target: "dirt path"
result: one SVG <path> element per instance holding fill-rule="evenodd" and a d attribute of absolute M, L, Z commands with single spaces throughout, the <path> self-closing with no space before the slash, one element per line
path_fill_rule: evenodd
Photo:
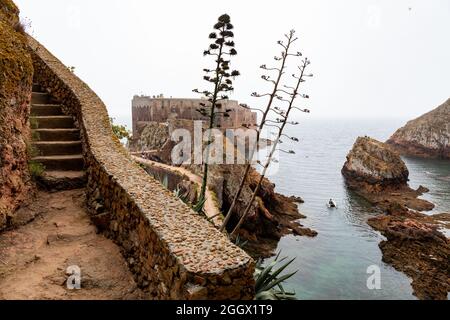
<path fill-rule="evenodd" d="M 29 207 L 20 210 L 23 216 L 37 215 L 33 221 L 15 230 L 7 231 L 0 234 L 0 299 L 124 299 L 138 299 L 143 298 L 142 292 L 138 289 L 119 249 L 112 241 L 96 233 L 96 228 L 92 225 L 84 207 L 84 189 L 53 193 L 39 192 L 36 200 Z M 68 290 L 66 284 L 67 276 L 66 271 L 69 266 L 79 266 L 81 273 L 81 290 Z"/>
<path fill-rule="evenodd" d="M 149 160 L 134 156 L 132 156 L 133 160 L 144 165 L 152 166 L 179 173 L 188 177 L 190 181 L 197 184 L 201 189 L 202 182 L 202 178 L 199 176 L 184 168 L 172 166 L 165 164 Z M 210 189 L 207 187 L 206 196 L 206 201 L 204 206 L 204 210 L 208 218 L 214 217 L 212 221 L 216 227 L 220 227 L 223 221 L 221 212 L 214 201 L 214 196 Z"/>

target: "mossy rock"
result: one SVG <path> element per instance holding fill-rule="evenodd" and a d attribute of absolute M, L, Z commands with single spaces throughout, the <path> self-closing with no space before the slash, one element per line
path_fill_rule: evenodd
<path fill-rule="evenodd" d="M 25 36 L 16 31 L 9 25 L 4 22 L 0 21 L 0 70 L 3 70 L 0 74 L 0 95 L 3 97 L 11 96 L 11 93 L 16 91 L 18 83 L 22 83 L 31 82 L 33 71 L 33 67 L 30 52 L 29 54 Z"/>
<path fill-rule="evenodd" d="M 13 27 L 19 23 L 19 11 L 18 7 L 14 4 L 14 2 L 10 0 L 0 0 L 0 21 L 2 21 L 8 24 Z"/>

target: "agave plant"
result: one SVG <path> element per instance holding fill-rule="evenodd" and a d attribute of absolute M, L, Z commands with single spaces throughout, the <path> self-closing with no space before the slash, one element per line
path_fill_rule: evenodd
<path fill-rule="evenodd" d="M 290 292 L 285 290 L 282 284 L 287 280 L 297 273 L 297 271 L 281 276 L 281 274 L 296 258 L 290 260 L 278 268 L 274 268 L 287 259 L 286 257 L 279 259 L 281 251 L 272 262 L 265 266 L 264 267 L 261 258 L 256 264 L 254 276 L 256 284 L 255 285 L 255 300 L 296 300 L 295 296 L 295 292 Z"/>
<path fill-rule="evenodd" d="M 200 198 L 197 203 L 193 206 L 193 210 L 198 213 L 203 214 L 204 214 L 204 206 L 206 202 L 206 198 L 200 196 Z"/>
<path fill-rule="evenodd" d="M 248 240 L 245 240 L 245 241 L 241 239 L 239 235 L 238 234 L 235 240 L 235 245 L 242 249 L 248 244 Z"/>
<path fill-rule="evenodd" d="M 176 197 L 180 199 L 180 200 L 186 204 L 190 203 L 189 202 L 188 197 L 187 199 L 187 195 L 183 194 L 182 190 L 181 190 L 180 186 L 176 186 L 178 187 L 173 191 L 175 196 Z"/>

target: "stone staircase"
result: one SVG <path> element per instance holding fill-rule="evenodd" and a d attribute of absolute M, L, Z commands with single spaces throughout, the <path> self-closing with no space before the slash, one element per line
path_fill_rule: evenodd
<path fill-rule="evenodd" d="M 64 114 L 61 105 L 56 101 L 47 93 L 42 91 L 39 85 L 35 84 L 33 87 L 30 122 L 32 126 L 34 154 L 33 161 L 40 163 L 45 167 L 45 171 L 38 179 L 39 184 L 46 189 L 55 191 L 62 190 L 69 190 L 83 187 L 86 183 L 86 175 L 84 170 L 84 161 L 82 153 L 82 146 L 80 138 L 80 131 L 75 125 L 73 118 Z"/>

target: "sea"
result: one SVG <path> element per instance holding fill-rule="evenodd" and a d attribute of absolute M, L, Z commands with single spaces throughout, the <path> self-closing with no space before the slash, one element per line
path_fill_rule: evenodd
<path fill-rule="evenodd" d="M 358 136 L 368 136 L 385 142 L 395 131 L 406 123 L 407 119 L 305 119 L 298 125 L 288 129 L 288 135 L 298 137 L 299 143 L 282 144 L 284 149 L 291 149 L 295 151 L 295 155 L 280 153 L 279 169 L 270 178 L 276 185 L 277 192 L 287 195 L 301 196 L 306 203 L 300 205 L 299 210 L 308 218 L 301 220 L 302 224 L 317 231 L 319 236 L 312 238 L 287 236 L 280 241 L 278 248 L 282 256 L 296 258 L 290 269 L 297 272 L 287 285 L 288 289 L 294 290 L 298 299 L 355 299 L 359 300 L 390 299 L 414 299 L 410 278 L 382 261 L 382 254 L 378 245 L 385 238 L 367 224 L 367 220 L 377 213 L 367 202 L 347 188 L 341 173 L 347 155 Z M 410 172 L 410 186 L 415 189 L 422 185 L 430 189 L 430 192 L 422 197 L 437 205 L 429 214 L 450 212 L 450 161 L 403 158 Z M 326 205 L 331 197 L 337 202 L 338 209 L 329 209 Z M 373 285 L 374 270 L 379 271 L 380 279 L 379 287 Z"/>

